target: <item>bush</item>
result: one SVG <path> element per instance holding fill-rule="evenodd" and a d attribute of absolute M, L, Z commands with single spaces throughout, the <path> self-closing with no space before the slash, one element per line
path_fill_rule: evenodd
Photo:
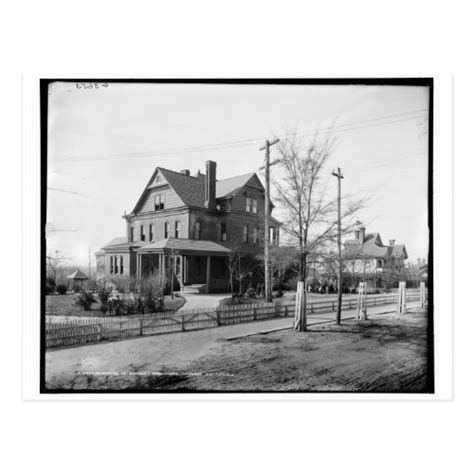
<path fill-rule="evenodd" d="M 111 282 L 118 292 L 123 293 L 125 293 L 134 292 L 136 287 L 135 280 L 136 279 L 125 276 L 117 276 L 113 278 L 112 277 Z"/>
<path fill-rule="evenodd" d="M 280 298 L 283 297 L 284 293 L 280 288 L 276 293 L 275 292 L 273 296 L 276 298 Z"/>
<path fill-rule="evenodd" d="M 87 292 L 89 291 L 82 290 L 80 294 L 76 299 L 75 304 L 80 307 L 84 310 L 86 311 L 90 310 L 91 305 L 96 302 L 92 292 Z"/>
<path fill-rule="evenodd" d="M 98 297 L 101 304 L 106 305 L 111 295 L 111 290 L 105 287 L 106 286 L 100 286 L 98 290 Z"/>
<path fill-rule="evenodd" d="M 67 293 L 67 286 L 62 284 L 58 285 L 57 285 L 56 289 L 59 294 L 63 295 Z"/>
<path fill-rule="evenodd" d="M 249 287 L 245 293 L 245 297 L 253 299 L 256 298 L 257 294 L 255 289 L 251 286 L 249 286 Z"/>
<path fill-rule="evenodd" d="M 47 294 L 51 294 L 55 292 L 56 288 L 56 284 L 54 279 L 50 277 L 47 277 L 45 283 L 45 293 Z"/>

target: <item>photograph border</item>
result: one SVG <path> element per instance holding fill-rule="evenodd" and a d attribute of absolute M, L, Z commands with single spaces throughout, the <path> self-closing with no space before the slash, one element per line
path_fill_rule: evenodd
<path fill-rule="evenodd" d="M 40 378 L 39 394 L 153 394 L 160 398 L 175 394 L 200 395 L 210 394 L 215 395 L 240 394 L 316 395 L 321 394 L 327 395 L 338 394 L 362 395 L 373 394 L 391 395 L 404 394 L 412 395 L 425 394 L 435 394 L 434 297 L 434 255 L 433 188 L 434 92 L 434 77 L 408 78 L 167 78 L 157 79 L 135 78 L 40 78 L 40 131 L 41 175 L 40 260 Z M 48 163 L 47 157 L 48 143 L 48 88 L 52 82 L 87 83 L 133 83 L 156 84 L 226 84 L 267 85 L 356 85 L 379 86 L 420 86 L 429 87 L 428 167 L 428 226 L 429 230 L 428 275 L 427 374 L 427 389 L 422 391 L 329 391 L 233 390 L 229 391 L 195 390 L 154 390 L 150 389 L 98 390 L 47 389 L 45 381 L 46 349 L 46 310 L 45 306 L 46 296 L 45 292 L 46 278 L 46 242 Z"/>

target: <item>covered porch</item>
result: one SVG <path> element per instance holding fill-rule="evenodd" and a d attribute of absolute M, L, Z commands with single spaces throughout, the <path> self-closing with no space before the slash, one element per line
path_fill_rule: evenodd
<path fill-rule="evenodd" d="M 187 285 L 194 285 L 199 284 L 206 285 L 206 291 L 211 292 L 213 288 L 228 281 L 228 272 L 226 260 L 229 253 L 227 248 L 215 242 L 209 241 L 174 238 L 168 238 L 145 245 L 138 249 L 136 255 L 136 276 L 138 284 L 150 274 L 160 275 L 164 282 L 176 278 L 182 288 Z"/>

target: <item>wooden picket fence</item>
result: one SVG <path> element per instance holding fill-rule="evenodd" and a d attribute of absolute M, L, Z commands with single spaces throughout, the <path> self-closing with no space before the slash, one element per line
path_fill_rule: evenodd
<path fill-rule="evenodd" d="M 271 303 L 267 303 L 229 306 L 222 308 L 215 308 L 188 310 L 181 310 L 174 312 L 169 312 L 111 317 L 97 317 L 65 322 L 55 323 L 50 320 L 46 323 L 46 349 L 52 349 L 127 338 L 202 329 L 276 318 L 293 318 L 295 311 L 295 301 L 280 300 Z M 320 314 L 334 312 L 338 306 L 336 300 L 325 300 L 321 301 L 307 300 L 307 314 Z M 367 307 L 397 303 L 397 294 L 392 295 L 368 295 L 367 300 Z M 357 309 L 357 297 L 350 297 L 342 300 L 342 310 Z M 407 296 L 407 301 L 414 301 L 419 300 L 419 294 L 410 292 Z"/>

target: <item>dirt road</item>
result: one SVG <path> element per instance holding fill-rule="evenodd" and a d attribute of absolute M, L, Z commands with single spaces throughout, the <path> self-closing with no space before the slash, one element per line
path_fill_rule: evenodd
<path fill-rule="evenodd" d="M 324 321 L 309 327 L 308 333 L 298 333 L 288 330 L 245 336 L 246 327 L 258 323 L 151 337 L 47 352 L 47 387 L 54 390 L 106 389 L 119 390 L 149 389 L 159 391 L 344 391 L 405 391 L 414 392 L 426 390 L 426 315 L 413 311 L 403 316 L 398 316 L 394 313 L 372 314 L 369 321 L 345 320 L 340 327 Z"/>

